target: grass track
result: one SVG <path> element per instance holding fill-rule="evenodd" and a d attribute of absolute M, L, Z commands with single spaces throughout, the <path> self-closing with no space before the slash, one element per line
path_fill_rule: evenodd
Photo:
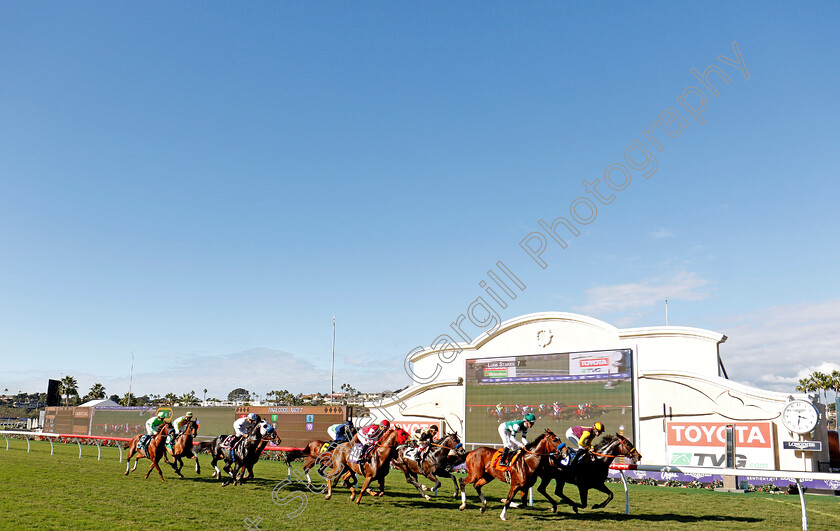
<path fill-rule="evenodd" d="M 415 489 L 404 482 L 401 473 L 392 473 L 387 480 L 385 498 L 365 497 L 360 508 L 350 503 L 347 489 L 337 489 L 335 498 L 327 502 L 321 494 L 309 492 L 298 482 L 277 490 L 276 498 L 287 502 L 284 506 L 272 502 L 272 491 L 286 476 L 285 466 L 275 461 L 261 461 L 255 469 L 258 479 L 244 486 L 223 488 L 209 477 L 209 458 L 202 455 L 202 475 L 198 476 L 187 465 L 184 479 L 177 478 L 169 467 L 164 468 L 165 484 L 155 475 L 144 481 L 144 460 L 128 478 L 123 475 L 125 464 L 117 462 L 117 449 L 104 448 L 102 461 L 97 461 L 95 448 L 85 446 L 81 460 L 76 446 L 56 444 L 56 455 L 50 456 L 48 442 L 32 442 L 32 453 L 26 454 L 26 441 L 12 440 L 8 453 L 0 446 L 0 505 L 3 509 L 1 529 L 202 529 L 247 529 L 244 518 L 261 518 L 259 529 L 399 529 L 403 528 L 446 529 L 456 526 L 460 529 L 685 529 L 801 529 L 798 497 L 762 494 L 731 494 L 663 487 L 631 485 L 631 515 L 624 515 L 624 499 L 621 484 L 612 484 L 616 497 L 607 508 L 575 515 L 563 506 L 557 516 L 550 513 L 548 503 L 535 493 L 535 507 L 509 511 L 507 524 L 499 520 L 500 500 L 507 492 L 505 484 L 495 481 L 483 489 L 491 505 L 486 514 L 480 514 L 474 489 L 468 485 L 468 511 L 458 512 L 459 502 L 450 497 L 453 487 L 445 482 L 440 497 L 428 503 L 420 498 Z M 840 528 L 840 499 L 831 497 L 807 496 L 810 530 Z M 290 520 L 286 515 L 305 504 L 300 515 Z M 600 493 L 594 493 L 596 502 L 602 500 Z"/>

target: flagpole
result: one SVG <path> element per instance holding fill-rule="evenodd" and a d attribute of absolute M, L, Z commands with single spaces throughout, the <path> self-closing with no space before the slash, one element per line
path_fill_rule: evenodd
<path fill-rule="evenodd" d="M 133 349 L 131 352 L 131 359 L 130 378 L 128 395 L 127 406 L 130 406 L 131 402 L 130 403 L 131 397 L 132 384 L 133 376 L 134 354 Z"/>
<path fill-rule="evenodd" d="M 331 377 L 331 385 L 330 404 L 333 404 L 334 396 L 334 372 L 335 350 L 335 315 L 333 315 L 332 349 Z"/>

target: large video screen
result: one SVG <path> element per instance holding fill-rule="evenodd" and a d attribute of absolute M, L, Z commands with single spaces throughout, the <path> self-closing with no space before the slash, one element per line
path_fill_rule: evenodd
<path fill-rule="evenodd" d="M 531 440 L 548 428 L 565 440 L 565 433 L 568 428 L 577 425 L 590 426 L 598 420 L 605 425 L 607 433 L 621 433 L 633 440 L 634 415 L 632 351 L 628 349 L 615 350 L 525 355 L 505 357 L 466 359 L 466 384 L 465 439 L 467 443 L 478 445 L 501 445 L 498 425 L 505 421 L 523 418 L 526 413 L 533 413 L 537 418 L 536 425 L 528 432 Z"/>

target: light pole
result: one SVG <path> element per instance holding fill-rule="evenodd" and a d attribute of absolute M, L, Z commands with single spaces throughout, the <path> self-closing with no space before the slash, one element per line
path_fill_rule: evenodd
<path fill-rule="evenodd" d="M 203 406 L 207 407 L 206 406 L 206 398 L 207 388 L 203 389 L 204 395 L 203 402 Z"/>

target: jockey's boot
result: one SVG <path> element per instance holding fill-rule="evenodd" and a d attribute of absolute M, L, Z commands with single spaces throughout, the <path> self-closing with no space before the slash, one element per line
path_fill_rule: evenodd
<path fill-rule="evenodd" d="M 501 457 L 499 463 L 500 466 L 508 466 L 509 462 L 509 456 L 510 452 L 509 448 L 505 447 L 503 450 L 502 456 Z"/>

